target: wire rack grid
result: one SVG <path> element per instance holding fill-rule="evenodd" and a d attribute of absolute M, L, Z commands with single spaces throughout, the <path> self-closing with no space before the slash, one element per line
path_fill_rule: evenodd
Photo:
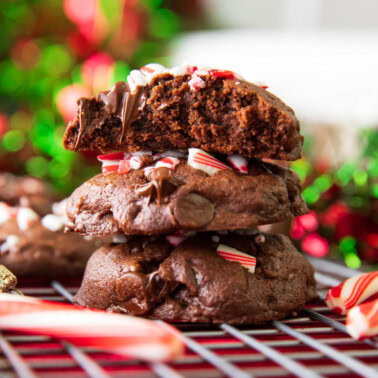
<path fill-rule="evenodd" d="M 185 355 L 170 363 L 160 363 L 150 364 L 99 351 L 82 348 L 44 336 L 7 332 L 0 333 L 0 377 L 8 378 L 63 377 L 160 377 L 168 378 L 185 377 L 241 377 L 378 377 L 378 340 L 354 341 L 347 333 L 344 325 L 345 317 L 332 314 L 322 300 L 318 303 L 309 305 L 297 316 L 259 326 L 245 326 L 190 324 L 175 324 L 181 330 L 186 349 Z M 23 281 L 19 288 L 27 295 L 60 302 L 71 302 L 73 294 L 77 291 L 80 281 L 71 279 L 49 282 Z M 316 276 L 320 297 L 324 298 L 326 291 L 343 280 L 358 273 L 330 261 L 310 259 L 316 270 Z"/>

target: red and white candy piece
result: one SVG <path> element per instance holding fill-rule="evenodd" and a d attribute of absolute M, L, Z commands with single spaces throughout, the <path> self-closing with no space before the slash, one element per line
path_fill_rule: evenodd
<path fill-rule="evenodd" d="M 368 300 L 371 300 L 376 298 L 378 294 L 378 271 L 374 272 L 357 275 L 346 280 L 339 285 L 329 290 L 326 296 L 325 301 L 329 308 L 334 312 L 338 314 L 345 315 L 350 309 L 359 304 Z"/>
<path fill-rule="evenodd" d="M 180 164 L 180 160 L 178 158 L 172 157 L 166 157 L 160 160 L 155 164 L 155 168 L 164 167 L 166 167 L 172 170 L 174 170 L 176 166 Z"/>
<path fill-rule="evenodd" d="M 235 261 L 238 262 L 249 271 L 252 273 L 256 272 L 255 271 L 256 263 L 256 258 L 231 247 L 225 246 L 227 245 L 220 244 L 217 249 L 216 251 L 219 255 L 227 260 L 231 261 Z"/>
<path fill-rule="evenodd" d="M 195 148 L 191 148 L 188 152 L 189 152 L 188 159 L 187 163 L 194 168 L 201 170 L 211 176 L 220 170 L 225 169 L 231 169 L 230 167 L 216 159 L 209 154 L 199 149 Z"/>
<path fill-rule="evenodd" d="M 127 79 L 127 81 L 130 87 L 131 92 L 133 92 L 137 89 L 136 88 L 141 86 L 142 87 L 147 85 L 148 84 L 145 77 L 140 70 L 132 70 L 128 76 Z"/>
<path fill-rule="evenodd" d="M 140 71 L 144 76 L 148 84 L 149 83 L 150 83 L 155 76 L 165 71 L 165 67 L 162 65 L 155 63 L 150 63 L 140 68 Z"/>
<path fill-rule="evenodd" d="M 355 339 L 359 340 L 364 338 L 373 337 L 378 335 L 378 299 L 353 307 L 348 313 L 346 320 L 346 327 L 349 334 Z"/>
<path fill-rule="evenodd" d="M 199 89 L 207 87 L 206 86 L 206 82 L 198 76 L 196 75 L 192 75 L 192 77 L 189 81 L 188 83 L 191 89 L 195 91 Z"/>
<path fill-rule="evenodd" d="M 18 296 L 10 294 L 0 294 L 0 329 L 12 330 L 25 333 L 40 334 L 65 340 L 77 346 L 94 348 L 139 359 L 150 361 L 163 361 L 172 359 L 183 353 L 183 344 L 180 340 L 177 330 L 167 324 L 129 316 L 96 311 L 85 310 L 72 305 L 44 301 L 29 297 Z"/>
<path fill-rule="evenodd" d="M 130 170 L 134 170 L 142 168 L 143 164 L 143 159 L 139 156 L 134 156 L 134 155 L 125 160 L 121 160 L 119 163 L 119 167 L 118 172 L 120 174 L 125 174 L 129 172 Z"/>
<path fill-rule="evenodd" d="M 117 172 L 119 167 L 120 161 L 126 159 L 131 156 L 130 154 L 121 152 L 117 152 L 115 153 L 114 153 L 102 155 L 97 156 L 97 158 L 101 163 L 102 161 L 102 174 L 107 174 L 113 172 Z"/>
<path fill-rule="evenodd" d="M 176 246 L 183 242 L 187 237 L 185 234 L 178 232 L 172 235 L 168 235 L 167 234 L 166 239 L 171 245 Z"/>
<path fill-rule="evenodd" d="M 231 155 L 233 156 L 228 156 L 226 159 L 234 169 L 235 169 L 241 173 L 249 174 L 248 173 L 248 159 L 240 155 Z"/>
<path fill-rule="evenodd" d="M 17 208 L 9 206 L 8 204 L 4 202 L 0 202 L 0 224 L 6 223 L 9 219 L 14 218 L 17 216 Z"/>
<path fill-rule="evenodd" d="M 34 223 L 39 221 L 40 218 L 38 214 L 31 209 L 26 207 L 24 208 L 19 208 L 17 212 L 17 222 L 19 229 L 23 231 L 31 227 Z"/>

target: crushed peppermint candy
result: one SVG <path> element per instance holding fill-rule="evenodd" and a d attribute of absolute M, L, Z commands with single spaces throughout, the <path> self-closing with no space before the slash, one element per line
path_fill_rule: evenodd
<path fill-rule="evenodd" d="M 155 166 L 155 168 L 164 167 L 166 167 L 172 170 L 174 170 L 176 166 L 180 164 L 180 160 L 178 158 L 172 157 L 165 157 L 157 162 Z"/>
<path fill-rule="evenodd" d="M 17 212 L 17 222 L 19 229 L 24 231 L 25 230 L 31 227 L 34 223 L 39 221 L 40 218 L 38 214 L 31 209 L 29 208 L 19 208 Z"/>
<path fill-rule="evenodd" d="M 183 241 L 188 237 L 183 234 L 179 232 L 176 233 L 172 235 L 168 235 L 167 234 L 166 239 L 172 246 L 176 246 L 183 242 Z"/>
<path fill-rule="evenodd" d="M 199 89 L 207 87 L 206 86 L 206 82 L 198 76 L 197 75 L 193 75 L 191 79 L 188 83 L 192 91 L 193 89 L 194 91 Z"/>
<path fill-rule="evenodd" d="M 264 235 L 260 234 L 261 235 L 257 235 L 254 240 L 255 240 L 255 243 L 259 244 L 263 244 L 265 242 L 265 238 Z"/>
<path fill-rule="evenodd" d="M 209 154 L 197 148 L 189 148 L 189 154 L 187 163 L 194 168 L 201 170 L 210 175 L 210 176 L 223 169 L 231 169 L 230 167 L 215 158 Z"/>
<path fill-rule="evenodd" d="M 235 169 L 241 173 L 248 174 L 248 159 L 240 155 L 231 155 L 233 156 L 228 156 L 226 159 L 234 169 Z"/>
<path fill-rule="evenodd" d="M 4 243 L 0 246 L 0 252 L 3 253 L 8 252 L 12 252 L 12 251 L 17 244 L 19 243 L 20 239 L 17 235 L 9 235 L 6 239 Z"/>
<path fill-rule="evenodd" d="M 188 64 L 184 64 L 172 68 L 168 68 L 156 63 L 150 63 L 140 68 L 140 70 L 132 70 L 128 76 L 127 81 L 130 87 L 131 92 L 135 91 L 137 87 L 142 87 L 150 84 L 154 77 L 163 73 L 167 73 L 176 77 L 188 75 L 188 82 L 191 90 L 197 90 L 206 87 L 206 82 L 199 76 L 210 76 L 216 79 L 235 79 L 245 81 L 245 79 L 240 75 L 232 71 L 228 70 L 215 69 L 208 67 L 193 66 Z"/>
<path fill-rule="evenodd" d="M 234 248 L 221 244 L 220 243 L 216 251 L 220 256 L 229 261 L 234 261 L 239 263 L 244 267 L 250 272 L 253 273 L 255 272 L 256 262 L 256 258 L 240 251 Z"/>
<path fill-rule="evenodd" d="M 48 214 L 42 218 L 41 222 L 43 226 L 53 232 L 57 232 L 58 231 L 63 230 L 65 223 L 65 218 L 66 217 L 53 214 Z"/>
<path fill-rule="evenodd" d="M 12 218 L 16 217 L 17 213 L 17 209 L 13 207 L 10 206 L 4 202 L 0 202 L 0 224 L 6 223 L 10 218 Z"/>

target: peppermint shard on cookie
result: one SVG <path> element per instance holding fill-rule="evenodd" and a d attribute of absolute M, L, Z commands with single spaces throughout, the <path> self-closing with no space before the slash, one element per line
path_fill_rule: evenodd
<path fill-rule="evenodd" d="M 67 150 L 109 152 L 113 151 L 134 152 L 138 150 L 164 151 L 170 149 L 200 148 L 207 151 L 229 155 L 238 154 L 247 157 L 293 160 L 300 158 L 303 138 L 300 134 L 299 123 L 292 109 L 271 93 L 263 86 L 250 83 L 234 72 L 186 65 L 167 69 L 157 64 L 151 64 L 131 72 L 126 82 L 117 82 L 109 91 L 101 92 L 91 98 L 79 98 L 76 118 L 68 125 L 64 138 L 64 144 Z"/>

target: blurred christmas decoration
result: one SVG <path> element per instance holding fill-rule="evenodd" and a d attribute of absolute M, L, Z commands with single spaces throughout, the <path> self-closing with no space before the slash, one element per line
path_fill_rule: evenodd
<path fill-rule="evenodd" d="M 348 267 L 358 269 L 363 262 L 377 264 L 372 266 L 373 269 L 378 267 L 378 129 L 371 128 L 363 131 L 360 137 L 361 146 L 364 146 L 360 157 L 353 161 L 346 161 L 336 168 L 322 159 L 314 162 L 303 159 L 292 163 L 291 168 L 297 172 L 301 179 L 304 187 L 303 196 L 310 209 L 310 213 L 295 219 L 291 225 L 290 236 L 295 240 L 302 251 L 316 257 L 323 257 L 342 258 Z"/>
<path fill-rule="evenodd" d="M 130 70 L 152 61 L 167 64 L 167 44 L 188 22 L 184 19 L 200 12 L 197 0 L 189 0 L 179 7 L 175 1 L 152 0 L 17 0 L 19 1 L 0 1 L 0 23 L 2 27 L 0 42 L 0 169 L 20 174 L 28 174 L 51 181 L 58 190 L 68 193 L 85 179 L 98 172 L 98 167 L 91 166 L 91 154 L 81 155 L 65 151 L 62 146 L 62 136 L 65 126 L 75 115 L 77 99 L 108 88 L 116 81 L 125 80 Z"/>

